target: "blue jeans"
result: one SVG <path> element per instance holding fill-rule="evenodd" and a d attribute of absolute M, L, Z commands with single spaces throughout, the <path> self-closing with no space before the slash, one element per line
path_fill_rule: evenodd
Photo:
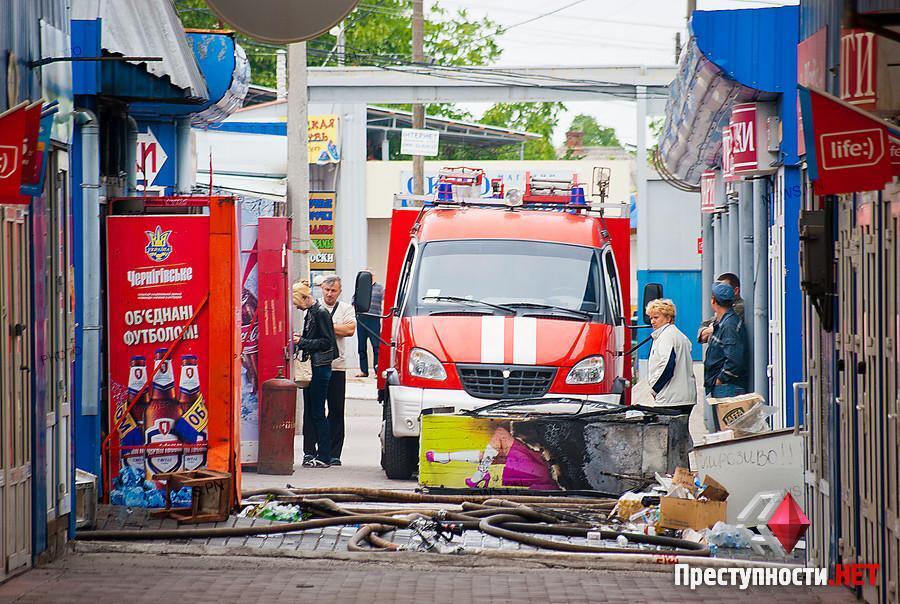
<path fill-rule="evenodd" d="M 331 436 L 329 424 L 325 412 L 325 403 L 332 372 L 331 365 L 313 367 L 311 384 L 304 390 L 304 410 L 303 415 L 304 427 L 308 425 L 311 429 L 304 429 L 304 436 L 309 434 L 310 438 L 304 437 L 303 441 L 304 454 L 315 457 L 326 463 L 331 463 Z"/>
<path fill-rule="evenodd" d="M 713 386 L 712 389 L 707 389 L 706 392 L 707 397 L 716 398 L 720 398 L 731 397 L 741 395 L 746 393 L 746 388 L 732 384 L 719 384 Z M 716 432 L 716 424 L 712 406 L 707 402 L 704 406 L 704 421 L 708 432 Z"/>

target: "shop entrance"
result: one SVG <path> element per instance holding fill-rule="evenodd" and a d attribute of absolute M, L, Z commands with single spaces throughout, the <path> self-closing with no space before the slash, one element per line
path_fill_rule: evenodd
<path fill-rule="evenodd" d="M 25 211 L 12 207 L 0 209 L 0 361 L 0 468 L 0 581 L 30 565 L 31 557 L 32 498 L 31 469 L 32 438 L 30 374 L 32 370 L 31 363 L 29 326 L 31 326 L 29 239 L 27 234 L 29 223 Z"/>

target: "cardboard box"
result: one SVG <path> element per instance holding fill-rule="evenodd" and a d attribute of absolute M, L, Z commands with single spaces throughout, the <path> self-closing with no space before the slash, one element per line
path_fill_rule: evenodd
<path fill-rule="evenodd" d="M 682 530 L 687 528 L 698 530 L 712 527 L 716 522 L 726 520 L 726 501 L 700 501 L 667 497 L 662 497 L 660 501 L 660 513 L 658 527 Z"/>
<path fill-rule="evenodd" d="M 721 431 L 727 430 L 733 422 L 742 416 L 757 403 L 765 404 L 763 399 L 759 394 L 753 393 L 733 397 L 717 399 L 713 398 L 708 399 L 708 403 L 713 406 L 715 418 L 716 430 Z"/>
<path fill-rule="evenodd" d="M 701 495 L 712 501 L 723 502 L 727 500 L 729 494 L 726 488 L 710 476 L 706 475 L 701 486 L 705 487 Z"/>

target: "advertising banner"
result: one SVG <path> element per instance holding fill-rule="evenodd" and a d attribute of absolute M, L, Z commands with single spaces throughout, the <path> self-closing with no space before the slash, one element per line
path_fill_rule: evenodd
<path fill-rule="evenodd" d="M 483 489 L 525 489 L 541 491 L 572 490 L 596 490 L 609 493 L 620 493 L 653 478 L 656 472 L 665 473 L 688 464 L 688 415 L 665 416 L 646 411 L 642 422 L 626 421 L 624 407 L 610 415 L 590 418 L 585 416 L 499 417 L 432 414 L 421 416 L 419 484 L 430 488 Z M 660 451 L 660 442 L 669 444 Z"/>
<path fill-rule="evenodd" d="M 259 284 L 258 249 L 259 221 L 264 217 L 273 216 L 275 211 L 275 201 L 249 197 L 244 197 L 239 202 L 241 262 L 240 266 L 241 284 L 241 403 L 240 411 L 241 425 L 241 464 L 255 464 L 257 459 L 259 406 L 258 396 L 260 383 L 258 368 L 259 334 Z"/>
<path fill-rule="evenodd" d="M 160 507 L 165 505 L 163 483 L 153 476 L 165 473 L 206 468 L 208 441 L 209 348 L 210 220 L 206 215 L 150 215 L 146 216 L 114 216 L 107 218 L 108 267 L 109 406 L 110 431 L 115 433 L 110 443 L 110 500 L 113 504 L 143 507 Z M 190 500 L 190 492 L 178 492 L 175 503 L 182 506 Z"/>
<path fill-rule="evenodd" d="M 814 181 L 814 191 L 816 195 L 822 195 L 881 190 L 891 180 L 893 172 L 889 135 L 900 134 L 888 128 L 888 124 L 875 116 L 819 90 L 800 87 L 800 95 L 806 140 L 807 160 L 810 179 Z"/>
<path fill-rule="evenodd" d="M 310 270 L 317 271 L 334 271 L 336 266 L 335 261 L 335 240 L 334 235 L 336 194 L 332 192 L 311 192 L 309 199 L 310 208 L 309 213 L 310 237 L 315 247 L 318 251 L 309 255 Z"/>
<path fill-rule="evenodd" d="M 821 28 L 817 32 L 800 42 L 797 46 L 797 83 L 802 86 L 811 87 L 823 90 L 827 87 L 826 77 L 827 61 L 826 53 L 827 49 L 827 26 Z M 798 154 L 802 155 L 806 153 L 803 125 L 798 93 Z"/>
<path fill-rule="evenodd" d="M 310 164 L 329 164 L 340 163 L 340 143 L 338 126 L 340 118 L 336 115 L 308 116 L 308 155 Z"/>
<path fill-rule="evenodd" d="M 715 212 L 716 206 L 716 171 L 712 170 L 702 172 L 700 185 L 701 187 L 701 204 L 700 208 L 702 213 L 711 213 Z"/>

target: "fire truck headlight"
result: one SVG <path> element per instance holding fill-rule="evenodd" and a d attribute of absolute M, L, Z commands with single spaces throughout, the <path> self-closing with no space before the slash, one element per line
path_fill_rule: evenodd
<path fill-rule="evenodd" d="M 511 189 L 506 193 L 505 204 L 509 207 L 517 207 L 522 205 L 523 201 L 522 194 L 520 190 L 516 189 Z"/>
<path fill-rule="evenodd" d="M 574 385 L 593 384 L 599 383 L 603 381 L 605 374 L 605 363 L 603 357 L 599 356 L 595 356 L 586 358 L 575 365 L 570 371 L 566 379 L 566 383 Z"/>
<path fill-rule="evenodd" d="M 446 372 L 438 359 L 431 353 L 426 350 L 419 348 L 414 348 L 410 353 L 408 364 L 408 368 L 410 375 L 421 378 L 441 381 L 447 378 Z"/>

